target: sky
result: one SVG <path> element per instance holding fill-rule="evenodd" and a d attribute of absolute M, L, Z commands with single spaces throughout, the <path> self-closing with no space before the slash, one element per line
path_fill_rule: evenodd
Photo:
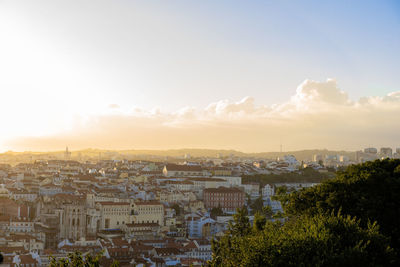
<path fill-rule="evenodd" d="M 281 141 L 285 150 L 292 150 L 320 148 L 354 150 L 369 146 L 383 146 L 400 147 L 400 72 L 400 5 L 398 1 L 17 1 L 0 0 L 0 121 L 2 125 L 0 133 L 0 151 L 51 150 L 61 149 L 68 145 L 72 150 L 85 148 L 134 149 L 206 148 L 235 149 L 247 152 L 279 151 Z"/>

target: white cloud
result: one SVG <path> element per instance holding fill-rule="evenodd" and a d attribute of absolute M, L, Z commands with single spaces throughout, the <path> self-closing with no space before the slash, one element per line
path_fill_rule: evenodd
<path fill-rule="evenodd" d="M 281 137 L 287 149 L 321 148 L 344 149 L 358 149 L 370 144 L 391 146 L 400 145 L 398 138 L 400 127 L 398 120 L 400 112 L 400 92 L 394 92 L 384 96 L 365 97 L 357 101 L 351 101 L 346 93 L 339 89 L 335 80 L 329 79 L 325 82 L 306 80 L 298 87 L 295 93 L 287 102 L 270 106 L 256 105 L 253 97 L 246 97 L 236 102 L 224 100 L 213 103 L 202 109 L 185 107 L 175 112 L 163 112 L 158 108 L 148 111 L 137 108 L 132 112 L 95 116 L 78 125 L 68 133 L 42 138 L 12 140 L 8 145 L 15 149 L 49 149 L 62 148 L 67 143 L 76 148 L 90 147 L 111 148 L 142 148 L 159 149 L 188 147 L 211 148 L 232 148 L 247 151 L 265 151 L 278 150 Z"/>

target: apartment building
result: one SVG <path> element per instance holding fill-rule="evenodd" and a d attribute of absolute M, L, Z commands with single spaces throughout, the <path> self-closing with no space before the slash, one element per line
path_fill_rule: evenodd
<path fill-rule="evenodd" d="M 100 202 L 96 204 L 100 212 L 100 229 L 121 229 L 124 224 L 130 223 L 130 215 L 131 211 L 129 202 Z"/>
<path fill-rule="evenodd" d="M 132 206 L 133 206 L 132 213 L 132 223 L 138 224 L 145 223 L 156 223 L 163 227 L 164 223 L 164 205 L 157 201 L 146 201 L 144 202 L 134 202 Z"/>
<path fill-rule="evenodd" d="M 232 212 L 239 208 L 243 207 L 245 203 L 245 193 L 241 189 L 232 187 L 233 188 L 221 187 L 217 188 L 208 188 L 203 191 L 203 199 L 206 209 L 217 208 L 221 208 L 222 210 Z"/>

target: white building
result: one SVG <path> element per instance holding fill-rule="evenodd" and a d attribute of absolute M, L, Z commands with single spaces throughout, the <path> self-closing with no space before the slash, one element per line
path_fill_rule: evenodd
<path fill-rule="evenodd" d="M 130 223 L 130 204 L 127 202 L 100 202 L 96 204 L 100 211 L 101 220 L 100 223 L 100 229 L 121 229 L 122 225 L 127 224 L 125 223 Z"/>
<path fill-rule="evenodd" d="M 262 188 L 262 193 L 263 199 L 270 198 L 274 195 L 274 186 L 272 186 L 268 184 L 266 185 Z"/>

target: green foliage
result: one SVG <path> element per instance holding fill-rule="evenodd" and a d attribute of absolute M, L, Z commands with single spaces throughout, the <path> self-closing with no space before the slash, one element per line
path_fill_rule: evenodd
<path fill-rule="evenodd" d="M 268 219 L 272 218 L 272 217 L 274 214 L 272 210 L 271 206 L 264 206 L 262 210 L 262 214 Z"/>
<path fill-rule="evenodd" d="M 284 186 L 277 187 L 276 190 L 276 195 L 285 195 L 288 191 L 288 190 L 287 186 L 283 185 Z"/>
<path fill-rule="evenodd" d="M 233 217 L 234 221 L 233 223 L 229 221 L 229 229 L 228 233 L 237 236 L 244 236 L 248 234 L 250 230 L 250 224 L 249 220 L 247 216 L 248 214 L 246 206 L 241 208 L 236 210 L 236 212 Z"/>
<path fill-rule="evenodd" d="M 210 212 L 210 216 L 211 218 L 216 219 L 217 216 L 223 216 L 224 214 L 223 210 L 221 208 L 217 207 L 213 208 L 212 208 Z"/>
<path fill-rule="evenodd" d="M 338 173 L 336 178 L 324 182 L 320 185 L 289 194 L 281 194 L 280 198 L 284 204 L 286 214 L 274 215 L 274 218 L 285 216 L 285 224 L 278 220 L 274 222 L 266 220 L 265 213 L 256 213 L 252 228 L 249 224 L 245 211 L 238 211 L 226 234 L 218 240 L 212 242 L 213 256 L 210 266 L 400 266 L 400 160 L 391 160 L 387 159 L 348 167 L 345 171 Z"/>
<path fill-rule="evenodd" d="M 257 212 L 254 216 L 253 227 L 255 231 L 258 231 L 263 230 L 267 221 L 266 216 L 261 214 L 262 213 Z"/>
<path fill-rule="evenodd" d="M 52 256 L 50 262 L 49 267 L 99 267 L 100 265 L 100 260 L 102 256 L 102 252 L 94 256 L 87 254 L 84 257 L 81 252 L 76 252 L 74 253 L 70 253 L 67 258 L 56 259 Z M 113 267 L 118 267 L 119 263 L 115 260 L 112 264 Z"/>
<path fill-rule="evenodd" d="M 258 212 L 262 212 L 264 206 L 262 196 L 259 197 L 253 201 L 250 205 L 251 211 L 252 209 L 252 214 L 254 214 Z"/>
<path fill-rule="evenodd" d="M 263 216 L 268 219 L 272 218 L 273 214 L 272 208 L 269 206 L 264 206 L 264 202 L 261 196 L 253 201 L 250 205 L 251 210 L 251 214 L 254 215 L 258 214 Z"/>
<path fill-rule="evenodd" d="M 365 230 L 354 217 L 332 214 L 326 215 L 319 214 L 315 216 L 301 216 L 282 225 L 280 222 L 265 222 L 264 227 L 260 227 L 261 219 L 258 214 L 252 229 L 249 225 L 247 230 L 241 230 L 242 235 L 237 235 L 235 229 L 230 228 L 226 234 L 218 241 L 214 240 L 212 244 L 213 258 L 210 262 L 210 266 L 387 266 L 394 265 L 394 252 L 389 248 L 387 238 L 380 234 L 376 224 L 369 224 Z M 237 214 L 233 226 L 245 221 L 243 212 Z"/>
<path fill-rule="evenodd" d="M 348 167 L 346 171 L 339 173 L 335 179 L 329 180 L 318 186 L 306 189 L 290 194 L 286 201 L 285 210 L 288 215 L 312 214 L 327 213 L 341 210 L 342 214 L 346 214 L 360 218 L 360 223 L 364 228 L 371 222 L 375 221 L 379 224 L 381 233 L 385 235 L 391 239 L 391 246 L 400 254 L 400 160 L 392 160 L 386 159 Z"/>
<path fill-rule="evenodd" d="M 285 173 L 281 174 L 264 174 L 248 175 L 244 175 L 242 178 L 243 183 L 250 182 L 254 182 L 259 183 L 261 187 L 265 186 L 266 184 L 283 183 L 319 183 L 323 181 L 333 177 L 335 175 L 332 173 L 320 173 L 312 168 L 308 167 L 303 169 L 298 172 Z"/>

